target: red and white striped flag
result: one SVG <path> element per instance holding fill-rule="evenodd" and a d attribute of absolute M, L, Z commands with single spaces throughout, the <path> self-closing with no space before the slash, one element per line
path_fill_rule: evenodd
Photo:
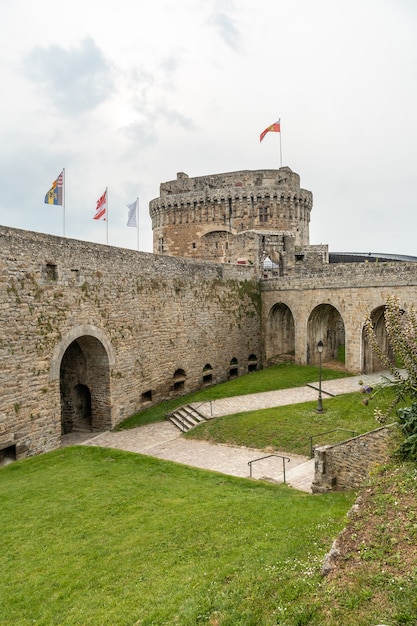
<path fill-rule="evenodd" d="M 102 195 L 98 200 L 96 206 L 96 212 L 93 218 L 93 219 L 98 220 L 103 219 L 104 221 L 106 220 L 107 202 L 107 188 L 104 193 Z"/>

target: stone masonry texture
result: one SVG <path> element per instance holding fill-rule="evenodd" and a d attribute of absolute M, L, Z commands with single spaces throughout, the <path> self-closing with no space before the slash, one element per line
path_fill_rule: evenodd
<path fill-rule="evenodd" d="M 209 365 L 213 383 L 228 379 L 231 359 L 236 361 L 239 375 L 248 371 L 249 356 L 261 358 L 259 282 L 254 278 L 254 269 L 165 257 L 7 228 L 0 226 L 0 448 L 14 444 L 18 458 L 58 447 L 61 434 L 61 403 L 60 376 L 65 354 L 68 363 L 73 365 L 73 378 L 77 376 L 91 389 L 92 401 L 99 415 L 93 423 L 97 430 L 112 427 L 147 403 L 160 401 L 201 387 L 205 369 Z M 76 348 L 68 351 L 78 341 Z"/>
<path fill-rule="evenodd" d="M 396 294 L 405 312 L 417 304 L 417 262 L 330 263 L 327 245 L 309 246 L 309 225 L 313 194 L 301 188 L 299 176 L 286 167 L 275 170 L 244 171 L 194 178 L 179 173 L 176 180 L 161 184 L 160 197 L 150 202 L 155 253 L 151 254 L 4 227 L 0 226 L 0 462 L 5 449 L 19 459 L 58 447 L 61 435 L 88 419 L 92 431 L 110 429 L 135 412 L 156 403 L 238 376 L 285 358 L 300 364 L 318 364 L 317 341 L 324 342 L 323 362 L 342 361 L 349 372 L 366 373 L 382 369 L 364 334 L 365 315 L 372 316 L 383 351 L 390 352 L 382 316 L 387 297 Z M 272 262 L 270 271 L 264 265 L 267 258 Z"/>

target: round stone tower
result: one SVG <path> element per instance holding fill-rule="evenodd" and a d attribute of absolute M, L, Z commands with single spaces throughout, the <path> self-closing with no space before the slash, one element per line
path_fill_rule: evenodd
<path fill-rule="evenodd" d="M 160 184 L 160 197 L 150 201 L 150 213 L 152 221 L 154 253 L 222 262 L 243 263 L 256 263 L 265 251 L 265 247 L 271 244 L 276 248 L 303 248 L 309 245 L 309 225 L 312 206 L 312 192 L 300 188 L 300 176 L 287 167 L 275 170 L 242 171 L 190 178 L 184 173 L 177 173 L 177 179 Z"/>

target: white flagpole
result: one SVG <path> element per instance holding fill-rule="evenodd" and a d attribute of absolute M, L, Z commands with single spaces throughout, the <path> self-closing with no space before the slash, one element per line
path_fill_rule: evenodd
<path fill-rule="evenodd" d="M 136 206 L 137 224 L 137 249 L 139 252 L 139 197 L 137 197 Z"/>
<path fill-rule="evenodd" d="M 109 211 L 108 192 L 108 187 L 106 187 L 106 243 L 108 246 L 109 223 Z"/>
<path fill-rule="evenodd" d="M 63 168 L 63 182 L 62 180 L 63 188 L 62 190 L 63 198 L 63 237 L 65 237 L 65 168 Z"/>
<path fill-rule="evenodd" d="M 281 136 L 282 138 L 281 123 L 281 119 L 279 119 L 280 129 L 279 135 L 280 137 L 280 166 L 282 169 L 282 141 Z"/>

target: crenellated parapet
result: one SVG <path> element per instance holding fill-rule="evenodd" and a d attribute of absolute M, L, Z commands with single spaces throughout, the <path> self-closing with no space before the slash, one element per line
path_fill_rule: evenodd
<path fill-rule="evenodd" d="M 177 179 L 160 184 L 160 196 L 150 202 L 150 213 L 152 221 L 154 249 L 155 253 L 225 262 L 237 262 L 241 259 L 255 264 L 262 255 L 262 237 L 273 235 L 292 238 L 294 246 L 308 246 L 310 214 L 312 207 L 312 192 L 300 188 L 300 176 L 287 167 L 276 170 L 248 170 L 191 178 L 183 173 L 177 174 Z M 253 239 L 259 241 L 254 247 Z"/>

